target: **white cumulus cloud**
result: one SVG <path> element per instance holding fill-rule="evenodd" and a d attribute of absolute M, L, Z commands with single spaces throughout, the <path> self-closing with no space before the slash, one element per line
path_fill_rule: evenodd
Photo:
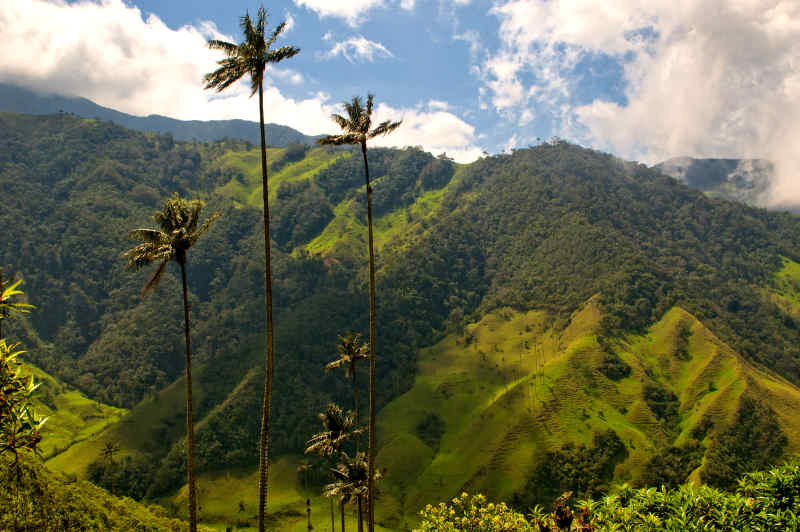
<path fill-rule="evenodd" d="M 203 89 L 203 75 L 215 69 L 220 53 L 206 49 L 207 38 L 236 39 L 220 34 L 211 21 L 172 30 L 153 14 L 144 18 L 141 11 L 118 0 L 66 2 L 38 0 L 0 0 L 0 25 L 3 37 L 0 41 L 0 81 L 21 85 L 41 91 L 88 98 L 102 105 L 135 115 L 161 114 L 181 119 L 220 119 L 239 118 L 257 120 L 257 102 L 250 97 L 249 78 L 220 94 Z M 316 133 L 324 127 L 332 108 L 326 95 L 319 93 L 300 100 L 285 97 L 274 84 L 275 81 L 302 84 L 303 76 L 284 65 L 277 69 L 268 68 L 265 90 L 265 109 L 268 120 L 286 124 L 308 133 Z"/>
<path fill-rule="evenodd" d="M 610 0 L 507 0 L 496 3 L 491 12 L 499 18 L 500 46 L 479 66 L 485 89 L 484 100 L 504 116 L 517 118 L 523 123 L 539 114 L 529 110 L 549 109 L 559 120 L 559 133 L 626 156 L 652 162 L 679 155 L 703 157 L 765 157 L 776 161 L 779 181 L 773 191 L 773 202 L 800 202 L 800 63 L 800 2 L 793 0 Z M 625 94 L 622 103 L 600 99 L 575 104 L 574 96 L 581 80 L 574 75 L 576 64 L 602 55 L 620 63 Z"/>
<path fill-rule="evenodd" d="M 409 146 L 421 146 L 425 150 L 437 155 L 445 152 L 449 156 L 462 163 L 474 161 L 482 155 L 483 150 L 476 144 L 477 140 L 474 127 L 451 112 L 444 111 L 438 102 L 431 102 L 426 108 L 394 108 L 385 104 L 378 105 L 373 116 L 373 123 L 379 123 L 386 120 L 396 121 L 402 119 L 402 125 L 396 131 L 389 135 L 375 138 L 372 142 L 378 146 L 404 147 Z"/>

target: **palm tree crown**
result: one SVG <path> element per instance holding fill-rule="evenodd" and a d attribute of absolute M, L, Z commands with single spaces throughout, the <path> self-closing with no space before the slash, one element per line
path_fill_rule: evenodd
<path fill-rule="evenodd" d="M 248 13 L 241 17 L 240 26 L 244 34 L 244 40 L 240 45 L 220 40 L 209 40 L 207 43 L 210 49 L 222 51 L 227 56 L 218 62 L 219 68 L 205 76 L 206 89 L 215 89 L 219 92 L 224 90 L 247 74 L 251 76 L 251 96 L 256 93 L 263 82 L 263 78 L 266 67 L 269 63 L 276 63 L 292 57 L 301 51 L 293 46 L 286 46 L 272 50 L 271 47 L 281 32 L 285 29 L 286 22 L 279 24 L 268 38 L 265 36 L 266 13 L 263 6 L 258 9 L 257 19 L 254 24 Z"/>
<path fill-rule="evenodd" d="M 354 412 L 346 412 L 336 404 L 330 402 L 326 411 L 318 415 L 324 429 L 323 431 L 314 435 L 307 443 L 305 454 L 316 453 L 324 457 L 330 457 L 340 450 L 345 442 L 363 432 L 362 428 L 356 426 Z"/>
<path fill-rule="evenodd" d="M 347 378 L 352 378 L 355 373 L 357 361 L 369 358 L 369 345 L 360 343 L 361 333 L 349 333 L 345 336 L 339 338 L 340 342 L 337 348 L 339 354 L 339 358 L 325 365 L 325 372 L 335 369 L 345 367 L 345 374 Z"/>
<path fill-rule="evenodd" d="M 388 119 L 372 129 L 372 119 L 374 95 L 369 94 L 365 106 L 360 96 L 354 96 L 350 102 L 344 102 L 344 106 L 347 113 L 347 117 L 337 114 L 332 114 L 331 118 L 342 130 L 341 135 L 329 135 L 316 141 L 322 145 L 345 145 L 360 144 L 365 145 L 367 140 L 382 135 L 386 135 L 392 132 L 400 126 L 403 121 L 392 122 Z"/>
<path fill-rule="evenodd" d="M 154 218 L 160 229 L 137 229 L 130 231 L 129 237 L 142 242 L 122 255 L 128 259 L 128 268 L 137 269 L 158 261 L 159 265 L 143 289 L 144 294 L 159 283 L 167 263 L 172 259 L 184 264 L 187 252 L 218 217 L 220 213 L 215 213 L 198 228 L 203 202 L 197 200 L 187 201 L 175 194 L 172 198 L 166 200 L 162 210 L 155 213 Z"/>

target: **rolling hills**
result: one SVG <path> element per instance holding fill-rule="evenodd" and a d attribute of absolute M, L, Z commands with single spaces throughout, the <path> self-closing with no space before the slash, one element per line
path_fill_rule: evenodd
<path fill-rule="evenodd" d="M 378 249 L 379 465 L 387 469 L 378 517 L 387 528 L 406 529 L 420 505 L 470 489 L 509 499 L 518 506 L 548 502 L 563 487 L 594 495 L 617 481 L 678 483 L 690 478 L 723 486 L 738 474 L 739 464 L 758 466 L 798 449 L 798 318 L 800 314 L 800 224 L 795 217 L 708 197 L 650 168 L 560 141 L 463 165 L 413 149 L 371 149 Z M 12 332 L 28 346 L 34 363 L 95 399 L 131 411 L 95 438 L 82 441 L 48 460 L 50 467 L 88 476 L 99 471 L 98 455 L 106 441 L 119 443 L 133 495 L 179 502 L 183 477 L 180 312 L 176 280 L 171 272 L 156 293 L 140 298 L 144 275 L 125 272 L 119 254 L 130 246 L 125 231 L 145 224 L 161 198 L 175 191 L 204 200 L 224 216 L 188 259 L 197 365 L 198 462 L 206 483 L 207 518 L 216 522 L 238 520 L 238 502 L 252 499 L 243 489 L 254 468 L 262 362 L 263 295 L 259 228 L 257 151 L 243 142 L 182 143 L 166 135 L 135 132 L 109 123 L 63 115 L 39 117 L 0 113 L 0 191 L 5 199 L 0 224 L 11 238 L 0 239 L 0 264 L 23 277 L 29 297 L 40 309 Z M 330 400 L 351 404 L 349 382 L 321 368 L 335 356 L 336 335 L 366 329 L 363 181 L 359 159 L 346 150 L 289 147 L 270 149 L 276 305 L 277 380 L 273 442 L 281 458 L 275 508 L 290 521 L 303 513 L 303 497 L 319 492 L 294 472 L 306 440 L 318 429 L 316 415 Z M 741 437 L 745 434 L 770 434 L 769 441 Z M 326 502 L 314 497 L 315 517 Z"/>

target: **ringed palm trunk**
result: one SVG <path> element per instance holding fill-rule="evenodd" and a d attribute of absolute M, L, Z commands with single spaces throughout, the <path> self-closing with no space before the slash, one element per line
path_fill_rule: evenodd
<path fill-rule="evenodd" d="M 356 426 L 357 428 L 359 424 L 358 401 L 355 364 L 353 365 L 352 374 L 352 380 L 354 396 L 354 407 Z M 363 519 L 362 500 L 362 496 L 360 493 L 357 497 L 358 503 L 358 532 L 363 532 Z M 358 455 L 360 446 L 360 435 L 356 437 L 356 456 Z"/>
<path fill-rule="evenodd" d="M 375 267 L 373 237 L 371 191 L 368 163 L 366 139 L 361 144 L 365 168 L 365 174 L 368 222 L 369 266 L 370 330 L 370 367 L 369 390 L 369 432 L 368 455 L 368 502 L 367 506 L 368 522 L 368 532 L 374 532 L 374 465 L 375 443 Z"/>
<path fill-rule="evenodd" d="M 186 259 L 184 254 L 177 258 L 181 268 L 185 330 L 186 362 L 186 366 L 187 434 L 187 478 L 189 493 L 189 504 L 190 532 L 197 532 L 197 505 L 194 472 L 194 431 L 192 401 L 192 381 L 190 347 L 190 328 L 186 273 Z"/>
<path fill-rule="evenodd" d="M 267 331 L 266 350 L 266 375 L 262 408 L 262 414 L 259 453 L 259 532 L 265 532 L 265 518 L 268 490 L 268 478 L 270 465 L 269 450 L 269 436 L 274 364 L 274 346 L 272 300 L 269 217 L 267 161 L 263 101 L 263 87 L 260 81 L 258 86 L 259 96 L 262 180 L 262 189 L 264 216 L 265 260 L 266 327 Z"/>

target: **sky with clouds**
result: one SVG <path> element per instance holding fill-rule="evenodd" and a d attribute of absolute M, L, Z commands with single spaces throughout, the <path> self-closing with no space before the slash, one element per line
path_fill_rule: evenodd
<path fill-rule="evenodd" d="M 378 119 L 403 118 L 404 127 L 378 143 L 401 146 L 420 145 L 437 154 L 443 152 L 465 162 L 556 136 L 651 164 L 675 156 L 720 157 L 763 157 L 775 160 L 787 194 L 800 176 L 800 3 L 796 0 L 359 0 L 277 0 L 265 2 L 270 27 L 287 20 L 287 29 L 277 44 L 301 47 L 300 55 L 268 69 L 265 102 L 268 121 L 285 124 L 309 134 L 336 132 L 328 116 L 346 99 L 372 91 L 376 96 Z M 257 118 L 257 106 L 245 82 L 219 95 L 202 89 L 202 75 L 213 70 L 220 55 L 203 47 L 208 38 L 240 41 L 239 17 L 247 11 L 254 15 L 260 3 L 237 0 L 0 0 L 0 81 L 67 95 L 80 96 L 133 115 L 160 114 L 182 119 Z"/>

